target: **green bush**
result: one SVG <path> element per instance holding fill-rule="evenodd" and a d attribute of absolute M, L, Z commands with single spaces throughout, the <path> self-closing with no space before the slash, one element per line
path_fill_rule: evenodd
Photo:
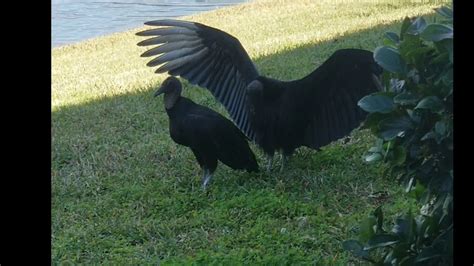
<path fill-rule="evenodd" d="M 344 241 L 343 247 L 357 257 L 382 265 L 407 265 L 418 264 L 441 265 L 452 264 L 452 228 L 453 140 L 453 45 L 452 9 L 444 7 L 435 11 L 443 17 L 439 22 L 427 23 L 423 17 L 412 19 L 406 18 L 401 27 L 400 36 L 393 32 L 386 33 L 384 45 L 375 49 L 374 58 L 384 70 L 382 81 L 383 91 L 366 96 L 359 101 L 359 106 L 369 113 L 363 126 L 370 129 L 377 138 L 375 145 L 369 150 L 365 160 L 369 162 L 382 161 L 390 166 L 388 170 L 405 186 L 408 193 L 420 201 L 421 208 L 419 214 L 413 215 L 410 210 L 402 217 L 397 218 L 393 227 L 390 231 L 384 229 L 384 219 L 381 207 L 377 208 L 360 226 L 359 239 Z"/>

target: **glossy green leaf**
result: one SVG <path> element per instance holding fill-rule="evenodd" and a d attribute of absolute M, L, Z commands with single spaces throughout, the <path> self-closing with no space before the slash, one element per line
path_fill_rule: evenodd
<path fill-rule="evenodd" d="M 406 109 L 408 115 L 413 122 L 418 124 L 419 123 L 421 122 L 421 117 L 416 110 L 407 109 L 407 111 Z"/>
<path fill-rule="evenodd" d="M 396 33 L 392 32 L 386 32 L 385 35 L 386 39 L 389 40 L 390 43 L 395 45 L 399 43 L 400 39 L 399 37 Z"/>
<path fill-rule="evenodd" d="M 404 73 L 407 67 L 406 64 L 398 51 L 391 47 L 382 46 L 376 48 L 374 52 L 374 60 L 383 68 L 388 71 L 395 73 Z"/>
<path fill-rule="evenodd" d="M 368 151 L 372 153 L 378 153 L 382 152 L 382 147 L 380 146 L 375 146 L 371 147 Z"/>
<path fill-rule="evenodd" d="M 436 96 L 430 96 L 423 98 L 417 105 L 415 108 L 416 109 L 428 109 L 434 112 L 438 112 L 442 110 L 443 108 L 443 104 L 441 100 Z"/>
<path fill-rule="evenodd" d="M 404 105 L 416 105 L 420 99 L 420 97 L 412 93 L 408 92 L 404 92 L 399 94 L 393 98 L 394 103 Z"/>
<path fill-rule="evenodd" d="M 344 241 L 342 245 L 344 250 L 351 252 L 354 256 L 361 258 L 366 258 L 370 255 L 369 254 L 367 250 L 364 250 L 363 246 L 359 241 L 355 240 L 346 240 L 348 241 Z"/>
<path fill-rule="evenodd" d="M 375 113 L 369 113 L 366 118 L 366 119 L 363 123 L 362 128 L 372 128 L 377 127 L 381 120 L 387 119 L 387 118 L 391 117 L 391 114 L 389 113 L 385 113 L 385 114 L 377 112 L 373 112 Z"/>
<path fill-rule="evenodd" d="M 453 37 L 453 28 L 447 25 L 441 24 L 431 24 L 427 26 L 426 27 L 420 35 L 421 38 L 427 41 L 431 41 L 436 42 L 446 39 L 452 39 Z"/>
<path fill-rule="evenodd" d="M 379 161 L 384 157 L 379 153 L 373 153 L 365 157 L 365 161 L 370 163 Z"/>
<path fill-rule="evenodd" d="M 370 250 L 375 248 L 389 246 L 398 243 L 400 240 L 398 236 L 390 234 L 378 234 L 380 235 L 375 235 L 369 240 L 367 245 L 365 248 L 366 250 Z"/>
<path fill-rule="evenodd" d="M 380 125 L 380 137 L 382 137 L 385 141 L 391 140 L 398 136 L 403 136 L 404 132 L 408 130 L 413 128 L 413 123 L 409 117 L 407 116 L 402 116 L 400 117 L 395 117 L 387 119 L 382 121 Z"/>
<path fill-rule="evenodd" d="M 419 17 L 408 27 L 406 33 L 408 34 L 417 35 L 421 33 L 427 26 L 427 24 L 424 18 L 423 17 Z"/>
<path fill-rule="evenodd" d="M 358 106 L 364 110 L 370 113 L 387 113 L 391 112 L 394 108 L 395 107 L 393 101 L 393 99 L 387 96 L 383 95 L 369 95 L 364 97 L 358 102 Z"/>
<path fill-rule="evenodd" d="M 436 9 L 435 10 L 437 13 L 449 19 L 452 19 L 453 17 L 453 13 L 452 9 L 451 9 L 447 7 L 443 6 L 443 7 Z"/>
<path fill-rule="evenodd" d="M 420 140 L 423 141 L 431 139 L 435 139 L 436 137 L 436 133 L 432 131 L 427 132 L 425 135 L 422 136 Z"/>

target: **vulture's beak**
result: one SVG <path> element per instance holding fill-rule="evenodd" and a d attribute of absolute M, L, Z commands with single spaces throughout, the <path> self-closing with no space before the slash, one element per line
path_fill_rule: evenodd
<path fill-rule="evenodd" d="M 154 93 L 154 97 L 156 97 L 164 93 L 164 87 L 162 86 Z"/>

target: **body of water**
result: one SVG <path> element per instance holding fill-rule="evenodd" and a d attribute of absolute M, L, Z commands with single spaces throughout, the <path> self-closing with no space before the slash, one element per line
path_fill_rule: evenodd
<path fill-rule="evenodd" d="M 73 43 L 99 36 L 122 31 L 142 26 L 144 22 L 157 19 L 172 18 L 189 15 L 222 7 L 249 1 L 247 0 L 52 0 L 52 47 Z"/>

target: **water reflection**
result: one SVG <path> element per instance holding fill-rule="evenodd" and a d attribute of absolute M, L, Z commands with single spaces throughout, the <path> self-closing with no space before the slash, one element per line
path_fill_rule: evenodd
<path fill-rule="evenodd" d="M 54 47 L 87 39 L 103 35 L 121 31 L 141 26 L 145 21 L 163 18 L 170 18 L 188 15 L 230 5 L 249 1 L 247 0 L 52 0 L 52 46 Z"/>

